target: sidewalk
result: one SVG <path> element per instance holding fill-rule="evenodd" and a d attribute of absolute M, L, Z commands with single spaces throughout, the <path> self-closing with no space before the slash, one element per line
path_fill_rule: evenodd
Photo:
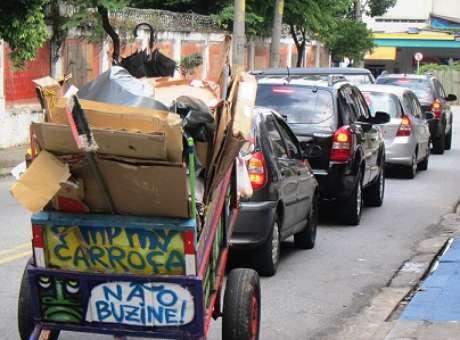
<path fill-rule="evenodd" d="M 342 325 L 341 330 L 329 339 L 360 340 L 455 340 L 460 339 L 460 204 L 455 212 L 444 216 L 436 227 L 438 236 L 421 241 L 418 245 L 414 256 L 405 262 L 388 283 L 373 299 L 370 304 Z"/>
<path fill-rule="evenodd" d="M 19 145 L 21 146 L 16 146 L 4 149 L 0 149 L 0 176 L 7 175 L 10 173 L 11 169 L 24 160 L 25 155 L 28 145 Z"/>

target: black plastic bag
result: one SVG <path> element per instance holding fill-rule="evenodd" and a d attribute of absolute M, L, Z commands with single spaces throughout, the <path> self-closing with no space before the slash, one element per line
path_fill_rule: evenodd
<path fill-rule="evenodd" d="M 208 106 L 200 99 L 188 96 L 179 96 L 175 102 L 176 112 L 180 115 L 183 120 L 183 128 L 186 134 L 191 137 L 196 141 L 203 142 L 207 142 L 212 141 L 215 128 L 215 121 L 213 116 L 210 111 Z"/>

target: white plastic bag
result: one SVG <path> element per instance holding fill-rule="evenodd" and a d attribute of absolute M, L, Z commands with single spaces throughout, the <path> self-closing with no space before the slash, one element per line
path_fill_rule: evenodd
<path fill-rule="evenodd" d="M 247 169 L 245 160 L 239 157 L 238 156 L 236 160 L 237 162 L 236 170 L 237 174 L 237 188 L 239 195 L 243 198 L 251 198 L 253 194 L 253 189 L 250 181 L 249 176 Z"/>

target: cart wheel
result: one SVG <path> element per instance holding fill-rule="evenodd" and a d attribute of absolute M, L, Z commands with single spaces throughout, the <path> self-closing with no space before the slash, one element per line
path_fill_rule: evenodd
<path fill-rule="evenodd" d="M 29 340 L 30 336 L 34 330 L 35 325 L 32 314 L 32 311 L 31 304 L 32 306 L 30 285 L 27 268 L 31 260 L 29 260 L 26 265 L 23 274 L 20 287 L 18 302 L 18 328 L 21 340 Z M 48 340 L 54 340 L 58 339 L 59 331 L 51 331 Z"/>
<path fill-rule="evenodd" d="M 261 307 L 260 298 L 260 286 L 258 274 L 253 269 L 247 269 L 240 268 L 231 270 L 228 276 L 224 296 L 222 330 L 222 340 L 258 340 L 259 336 Z"/>

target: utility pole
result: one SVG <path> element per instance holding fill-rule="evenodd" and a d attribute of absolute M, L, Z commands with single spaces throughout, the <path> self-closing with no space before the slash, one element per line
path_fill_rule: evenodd
<path fill-rule="evenodd" d="M 284 8 L 284 0 L 276 0 L 274 9 L 274 13 L 272 31 L 272 36 L 270 54 L 270 67 L 274 68 L 279 67 L 279 53 L 281 34 L 282 24 L 282 20 Z"/>
<path fill-rule="evenodd" d="M 239 72 L 244 70 L 244 60 L 245 38 L 245 0 L 234 0 L 234 11 L 233 32 L 232 55 L 232 59 L 233 73 L 235 74 Z"/>

